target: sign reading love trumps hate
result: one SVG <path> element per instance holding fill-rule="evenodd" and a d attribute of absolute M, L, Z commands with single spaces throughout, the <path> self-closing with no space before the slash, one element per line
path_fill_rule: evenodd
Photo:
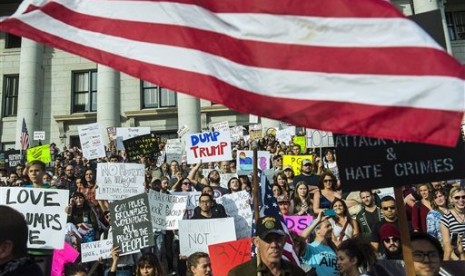
<path fill-rule="evenodd" d="M 147 194 L 145 193 L 114 202 L 110 204 L 110 211 L 112 218 L 113 240 L 113 244 L 119 246 L 121 250 L 121 254 L 128 254 L 139 251 L 140 249 L 154 245 L 153 233 L 153 229 L 151 221 L 151 217 Z"/>
<path fill-rule="evenodd" d="M 57 190 L 33 188 L 28 188 L 16 187 L 10 188 L 2 187 L 0 190 L 0 205 L 6 205 L 24 214 L 28 227 L 28 248 L 43 249 L 62 249 L 64 245 L 65 232 L 63 228 L 66 226 L 67 215 L 65 209 L 68 203 L 69 194 L 69 190 Z"/>
<path fill-rule="evenodd" d="M 98 184 L 98 188 L 96 191 L 96 199 L 101 200 L 118 200 L 139 194 L 144 193 L 145 189 L 143 184 L 145 180 L 145 168 L 143 164 L 125 163 L 97 163 L 97 175 L 96 179 Z"/>
<path fill-rule="evenodd" d="M 191 134 L 186 141 L 186 148 L 187 160 L 188 164 L 192 164 L 202 162 L 214 162 L 219 161 L 232 160 L 231 145 L 231 139 L 229 131 L 214 131 L 212 132 L 208 132 Z"/>

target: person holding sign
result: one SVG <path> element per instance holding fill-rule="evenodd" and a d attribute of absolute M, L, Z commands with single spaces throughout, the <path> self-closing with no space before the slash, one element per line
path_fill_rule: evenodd
<path fill-rule="evenodd" d="M 283 259 L 282 258 L 286 235 L 283 229 L 280 221 L 273 217 L 262 217 L 257 220 L 256 227 L 256 236 L 253 241 L 256 248 L 256 256 L 249 261 L 241 264 L 229 271 L 228 276 L 262 275 L 285 275 L 302 276 L 306 274 L 301 268 Z"/>
<path fill-rule="evenodd" d="M 70 200 L 70 203 L 67 210 L 68 216 L 68 223 L 71 223 L 75 225 L 82 237 L 81 243 L 91 242 L 97 240 L 98 234 L 98 224 L 96 214 L 92 209 L 93 207 L 89 205 L 88 201 L 85 198 L 84 194 L 79 192 L 75 192 Z"/>

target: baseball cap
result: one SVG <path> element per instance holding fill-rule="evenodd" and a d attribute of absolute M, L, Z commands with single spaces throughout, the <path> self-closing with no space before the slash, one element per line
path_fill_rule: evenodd
<path fill-rule="evenodd" d="M 285 202 L 289 202 L 289 200 L 287 196 L 288 195 L 282 195 L 277 197 L 277 201 L 278 203 Z"/>
<path fill-rule="evenodd" d="M 303 158 L 302 165 L 311 164 L 313 163 L 308 159 L 304 159 Z"/>
<path fill-rule="evenodd" d="M 285 233 L 282 227 L 281 222 L 279 222 L 276 218 L 267 216 L 269 217 L 262 217 L 258 219 L 256 226 L 256 235 L 261 238 L 259 239 L 265 240 L 267 235 L 271 234 L 275 234 L 283 236 L 285 236 Z"/>
<path fill-rule="evenodd" d="M 289 170 L 293 170 L 292 166 L 288 165 L 284 167 L 283 170 L 283 171 L 289 169 Z"/>

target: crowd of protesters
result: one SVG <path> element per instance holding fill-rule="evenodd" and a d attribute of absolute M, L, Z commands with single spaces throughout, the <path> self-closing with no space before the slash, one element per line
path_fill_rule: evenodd
<path fill-rule="evenodd" d="M 271 167 L 262 172 L 268 177 L 282 215 L 313 216 L 313 222 L 299 235 L 293 234 L 295 250 L 300 259 L 302 269 L 308 275 L 378 275 L 374 266 L 384 260 L 402 260 L 402 250 L 395 199 L 390 194 L 380 198 L 376 190 L 367 190 L 345 193 L 338 176 L 337 153 L 334 149 L 302 149 L 298 144 L 277 142 L 273 135 L 267 135 L 256 143 L 241 141 L 233 145 L 233 160 L 211 163 L 189 165 L 185 162 L 140 156 L 139 163 L 146 165 L 145 188 L 169 194 L 174 191 L 198 191 L 202 193 L 192 219 L 222 218 L 228 216 L 223 206 L 214 200 L 223 195 L 240 191 L 252 192 L 251 175 L 239 175 L 230 179 L 226 188 L 220 185 L 221 175 L 225 173 L 240 173 L 236 165 L 236 150 L 248 150 L 254 147 L 271 153 Z M 107 158 L 86 161 L 78 147 L 59 149 L 53 144 L 51 149 L 53 162 L 48 166 L 38 161 L 18 165 L 13 169 L 0 171 L 1 186 L 58 189 L 69 189 L 69 204 L 66 209 L 68 219 L 66 241 L 79 251 L 81 243 L 111 238 L 112 232 L 109 202 L 95 199 L 95 192 L 97 187 L 95 171 L 99 162 L 128 162 L 124 151 L 109 152 Z M 442 260 L 465 260 L 463 246 L 465 239 L 465 190 L 458 181 L 442 181 L 408 186 L 404 190 L 404 200 L 412 235 L 413 258 L 417 275 L 437 275 Z M 111 259 L 89 264 L 82 264 L 79 259 L 73 264 L 66 264 L 65 275 L 87 275 L 90 269 L 96 275 L 212 275 L 208 254 L 199 252 L 189 256 L 180 256 L 177 231 L 155 230 L 155 247 L 143 249 L 140 253 L 120 256 L 118 246 L 111 250 Z M 50 267 L 50 253 L 45 250 L 29 250 L 31 260 L 41 265 L 44 275 L 48 275 Z M 313 155 L 313 158 L 301 160 L 301 173 L 295 175 L 292 167 L 283 165 L 283 155 Z M 278 249 L 282 241 L 278 237 L 269 241 L 264 239 L 258 242 L 277 244 Z M 271 267 L 265 268 L 263 275 L 270 275 Z M 213 169 L 206 175 L 202 175 L 202 169 Z M 165 144 L 161 142 L 158 150 L 163 153 Z M 430 246 L 435 250 L 425 251 L 421 248 Z M 0 275 L 10 275 L 2 274 L 4 266 L 0 262 Z M 2 229 L 4 222 L 0 220 L 0 229 Z M 415 242 L 419 243 L 418 250 L 414 246 Z"/>

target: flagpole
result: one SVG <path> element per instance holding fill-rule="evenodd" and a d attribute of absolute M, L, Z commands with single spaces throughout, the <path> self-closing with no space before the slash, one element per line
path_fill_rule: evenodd
<path fill-rule="evenodd" d="M 252 193 L 253 191 L 254 212 L 254 216 L 255 222 L 257 222 L 259 217 L 259 196 L 258 173 L 258 154 L 257 147 L 253 147 L 253 175 L 252 179 L 253 183 L 252 182 L 253 186 Z"/>
<path fill-rule="evenodd" d="M 406 212 L 403 197 L 402 185 L 398 187 L 394 187 L 394 190 L 396 202 L 396 208 L 397 210 L 399 231 L 401 236 L 402 249 L 403 259 L 405 264 L 406 276 L 415 276 L 412 252 L 407 220 Z"/>

